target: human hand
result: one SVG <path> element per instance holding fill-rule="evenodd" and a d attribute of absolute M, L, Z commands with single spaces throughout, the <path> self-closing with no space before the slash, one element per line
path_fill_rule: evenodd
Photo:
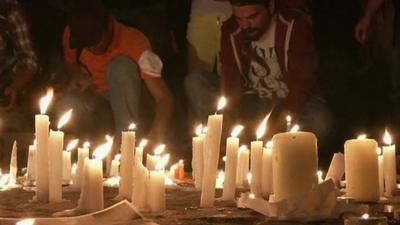
<path fill-rule="evenodd" d="M 367 39 L 368 32 L 371 20 L 371 17 L 367 15 L 366 15 L 360 19 L 355 28 L 355 37 L 358 42 L 364 45 Z"/>
<path fill-rule="evenodd" d="M 7 112 L 8 112 L 15 108 L 17 104 L 17 100 L 18 94 L 17 90 L 16 90 L 10 86 L 5 88 L 4 93 L 5 96 L 9 97 L 9 100 L 8 105 L 4 106 L 5 107 L 0 107 L 0 111 Z"/>

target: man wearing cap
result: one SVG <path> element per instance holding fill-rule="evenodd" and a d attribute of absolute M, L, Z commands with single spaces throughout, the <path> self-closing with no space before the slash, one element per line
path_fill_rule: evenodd
<path fill-rule="evenodd" d="M 148 39 L 138 30 L 124 26 L 112 18 L 99 0 L 89 0 L 85 1 L 76 1 L 75 5 L 71 6 L 67 15 L 68 25 L 65 29 L 63 39 L 64 57 L 68 72 L 73 76 L 70 87 L 70 93 L 89 92 L 100 95 L 109 101 L 113 114 L 116 132 L 127 130 L 130 123 L 135 122 L 141 124 L 138 120 L 140 107 L 142 89 L 147 88 L 156 103 L 155 116 L 151 130 L 147 137 L 154 141 L 161 141 L 166 129 L 173 110 L 172 96 L 161 76 L 162 63 L 158 56 L 152 52 Z M 90 77 L 84 76 L 85 69 L 89 73 Z M 80 94 L 71 94 L 76 98 Z M 99 123 L 104 121 L 95 121 Z"/>
<path fill-rule="evenodd" d="M 310 130 L 318 134 L 321 139 L 325 137 L 329 128 L 330 116 L 321 99 L 314 96 L 316 57 L 314 48 L 311 22 L 305 13 L 298 10 L 286 10 L 274 12 L 275 6 L 274 1 L 264 0 L 231 0 L 233 16 L 223 24 L 222 29 L 220 58 L 222 65 L 222 75 L 219 82 L 205 77 L 187 77 L 193 85 L 193 91 L 188 98 L 200 98 L 198 106 L 193 106 L 194 110 L 212 110 L 201 105 L 202 101 L 200 93 L 195 92 L 203 87 L 208 87 L 218 84 L 220 88 L 215 88 L 214 95 L 223 94 L 228 98 L 229 104 L 226 113 L 229 117 L 227 123 L 239 122 L 245 124 L 247 132 L 253 139 L 256 128 L 266 114 L 272 110 L 269 135 L 279 131 L 285 130 L 286 126 L 285 116 L 291 115 L 294 122 L 299 122 L 303 130 Z M 213 102 L 207 102 L 212 108 Z"/>

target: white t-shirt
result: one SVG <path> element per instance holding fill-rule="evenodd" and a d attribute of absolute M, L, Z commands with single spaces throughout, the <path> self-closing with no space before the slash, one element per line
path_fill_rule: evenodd
<path fill-rule="evenodd" d="M 232 9 L 230 4 L 229 1 L 225 1 L 207 0 L 192 0 L 191 16 L 209 15 L 212 14 L 222 14 L 226 16 L 228 18 L 231 14 Z"/>
<path fill-rule="evenodd" d="M 248 83 L 245 94 L 248 93 L 257 94 L 261 98 L 278 99 L 286 98 L 289 92 L 286 84 L 283 79 L 283 75 L 280 68 L 277 56 L 275 50 L 275 37 L 276 21 L 273 17 L 269 30 L 257 41 L 252 42 L 252 58 L 248 75 Z"/>

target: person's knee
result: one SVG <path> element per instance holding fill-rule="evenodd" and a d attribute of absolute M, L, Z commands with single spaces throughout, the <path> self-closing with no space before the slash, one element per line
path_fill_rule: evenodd
<path fill-rule="evenodd" d="M 108 63 L 107 68 L 107 80 L 108 82 L 119 81 L 118 83 L 122 84 L 128 81 L 137 80 L 141 80 L 140 76 L 139 69 L 137 65 L 133 60 L 126 56 L 119 56 L 114 58 Z"/>

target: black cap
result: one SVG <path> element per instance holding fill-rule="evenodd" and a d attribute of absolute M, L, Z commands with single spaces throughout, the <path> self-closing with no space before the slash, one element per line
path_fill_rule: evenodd
<path fill-rule="evenodd" d="M 106 30 L 110 16 L 108 11 L 106 9 L 101 0 L 72 0 L 68 6 L 67 17 L 67 21 L 70 28 L 70 46 L 73 48 L 83 48 L 95 45 L 99 42 L 104 31 Z"/>
<path fill-rule="evenodd" d="M 254 5 L 260 4 L 264 5 L 268 3 L 271 0 L 230 0 L 231 5 L 237 6 Z"/>

